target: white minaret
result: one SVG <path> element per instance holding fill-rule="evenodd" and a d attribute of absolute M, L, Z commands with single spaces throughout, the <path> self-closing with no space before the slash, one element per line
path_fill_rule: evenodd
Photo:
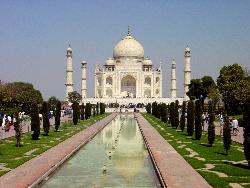
<path fill-rule="evenodd" d="M 191 71 L 190 56 L 191 58 L 190 52 L 190 48 L 187 46 L 185 50 L 185 61 L 184 76 L 184 99 L 185 101 L 189 100 L 189 97 L 185 94 L 188 92 L 189 88 L 189 86 L 191 78 Z"/>
<path fill-rule="evenodd" d="M 171 98 L 176 98 L 176 64 L 174 59 L 173 58 L 171 69 Z"/>
<path fill-rule="evenodd" d="M 73 74 L 72 59 L 72 49 L 69 44 L 69 48 L 68 46 L 66 57 L 67 57 L 66 72 L 66 84 L 65 82 L 66 88 L 66 101 L 68 101 L 68 93 L 73 92 Z"/>
<path fill-rule="evenodd" d="M 86 75 L 86 65 L 87 65 L 86 61 L 82 61 L 81 66 L 82 64 L 81 69 L 82 67 L 82 73 L 81 88 L 81 92 L 82 98 L 87 98 L 87 90 Z"/>

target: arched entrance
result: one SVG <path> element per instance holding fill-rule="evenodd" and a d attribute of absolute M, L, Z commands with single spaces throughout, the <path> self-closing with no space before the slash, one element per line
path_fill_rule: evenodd
<path fill-rule="evenodd" d="M 123 79 L 122 77 L 121 84 L 121 93 L 123 97 L 134 98 L 136 97 L 136 79 L 130 75 L 125 76 Z"/>

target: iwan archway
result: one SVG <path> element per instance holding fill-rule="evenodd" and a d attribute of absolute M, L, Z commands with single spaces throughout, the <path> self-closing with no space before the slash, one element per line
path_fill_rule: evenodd
<path fill-rule="evenodd" d="M 136 98 L 136 79 L 130 75 L 126 75 L 128 76 L 123 77 L 121 81 L 121 94 L 123 97 L 132 98 Z"/>

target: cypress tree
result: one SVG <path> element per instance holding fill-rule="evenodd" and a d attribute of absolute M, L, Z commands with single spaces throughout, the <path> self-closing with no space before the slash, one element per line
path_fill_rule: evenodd
<path fill-rule="evenodd" d="M 99 109 L 99 103 L 97 101 L 96 108 L 96 113 L 97 115 L 100 114 Z"/>
<path fill-rule="evenodd" d="M 200 140 L 201 139 L 202 131 L 202 127 L 201 123 L 202 123 L 201 104 L 199 100 L 196 100 L 195 103 L 195 138 L 196 140 Z"/>
<path fill-rule="evenodd" d="M 175 127 L 175 111 L 174 113 L 175 107 L 175 103 L 173 102 L 171 102 L 169 107 L 170 115 L 170 122 L 172 127 Z"/>
<path fill-rule="evenodd" d="M 31 114 L 30 112 L 31 120 L 31 124 L 32 138 L 33 140 L 37 140 L 39 139 L 40 131 L 40 122 L 38 109 L 38 105 L 35 103 L 34 102 L 31 106 Z"/>
<path fill-rule="evenodd" d="M 83 104 L 79 106 L 80 110 L 80 119 L 83 120 L 84 120 L 84 107 L 85 109 L 84 104 Z"/>
<path fill-rule="evenodd" d="M 21 142 L 22 128 L 20 124 L 19 114 L 20 113 L 16 112 L 15 111 L 14 116 L 16 120 L 16 122 L 14 122 L 14 128 L 16 135 L 15 133 L 16 141 L 16 147 L 20 147 L 21 146 Z"/>
<path fill-rule="evenodd" d="M 147 113 L 151 114 L 151 103 L 148 103 L 146 107 L 146 109 Z"/>
<path fill-rule="evenodd" d="M 185 128 L 185 123 L 186 109 L 186 101 L 183 101 L 182 107 L 182 111 L 180 123 L 180 127 L 183 132 Z"/>
<path fill-rule="evenodd" d="M 161 104 L 158 104 L 156 105 L 155 116 L 160 119 L 161 117 Z"/>
<path fill-rule="evenodd" d="M 179 101 L 177 100 L 175 101 L 174 110 L 174 125 L 176 129 L 178 128 L 179 124 L 179 110 L 178 112 L 179 108 Z"/>
<path fill-rule="evenodd" d="M 92 106 L 93 112 L 93 116 L 96 116 L 96 105 L 94 103 Z"/>
<path fill-rule="evenodd" d="M 48 136 L 49 131 L 50 127 L 50 124 L 48 114 L 49 110 L 48 112 L 48 104 L 45 100 L 42 105 L 42 110 L 41 108 L 43 120 L 43 125 L 44 133 L 45 133 L 44 135 Z"/>
<path fill-rule="evenodd" d="M 86 105 L 85 118 L 85 119 L 89 119 L 90 118 L 92 109 L 90 108 L 92 108 L 90 103 L 87 103 Z"/>
<path fill-rule="evenodd" d="M 61 110 L 61 102 L 58 100 L 56 104 L 55 117 L 55 129 L 57 132 L 60 126 L 60 122 Z"/>
<path fill-rule="evenodd" d="M 161 114 L 161 118 L 164 123 L 167 123 L 167 105 L 164 103 L 162 103 Z"/>
<path fill-rule="evenodd" d="M 243 118 L 244 134 L 244 143 L 243 141 L 244 149 L 244 153 L 249 166 L 250 168 L 250 98 L 248 98 L 244 104 L 243 113 Z"/>
<path fill-rule="evenodd" d="M 229 150 L 230 149 L 231 143 L 231 134 L 230 123 L 227 115 L 225 115 L 225 120 L 223 130 L 223 140 L 224 148 L 226 152 L 227 155 Z"/>
<path fill-rule="evenodd" d="M 157 102 L 153 102 L 152 105 L 152 115 L 157 116 Z"/>
<path fill-rule="evenodd" d="M 188 102 L 187 111 L 187 130 L 188 136 L 193 136 L 194 128 L 194 104 L 193 100 L 191 100 Z"/>
<path fill-rule="evenodd" d="M 77 102 L 73 102 L 72 106 L 73 112 L 73 124 L 76 125 L 77 125 L 78 121 L 78 108 L 77 110 L 78 103 Z"/>
<path fill-rule="evenodd" d="M 209 102 L 208 111 L 209 115 L 208 130 L 208 142 L 210 146 L 212 146 L 214 142 L 215 138 L 215 127 L 214 123 L 215 117 L 214 109 L 211 101 Z"/>
<path fill-rule="evenodd" d="M 105 104 L 104 103 L 100 103 L 100 114 L 104 114 L 105 112 Z"/>

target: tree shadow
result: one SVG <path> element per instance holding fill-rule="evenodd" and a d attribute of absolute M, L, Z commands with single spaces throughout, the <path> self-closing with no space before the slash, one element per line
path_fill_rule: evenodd
<path fill-rule="evenodd" d="M 44 133 L 41 135 L 45 136 L 49 136 L 49 134 Z"/>
<path fill-rule="evenodd" d="M 225 164 L 226 164 L 237 167 L 244 169 L 250 169 L 250 167 L 247 165 L 239 163 L 234 163 L 227 161 L 222 162 Z"/>
<path fill-rule="evenodd" d="M 212 147 L 212 145 L 204 143 L 200 143 L 200 145 L 207 147 Z"/>
<path fill-rule="evenodd" d="M 222 156 L 226 156 L 229 155 L 223 152 L 214 152 L 217 154 L 224 155 Z"/>

